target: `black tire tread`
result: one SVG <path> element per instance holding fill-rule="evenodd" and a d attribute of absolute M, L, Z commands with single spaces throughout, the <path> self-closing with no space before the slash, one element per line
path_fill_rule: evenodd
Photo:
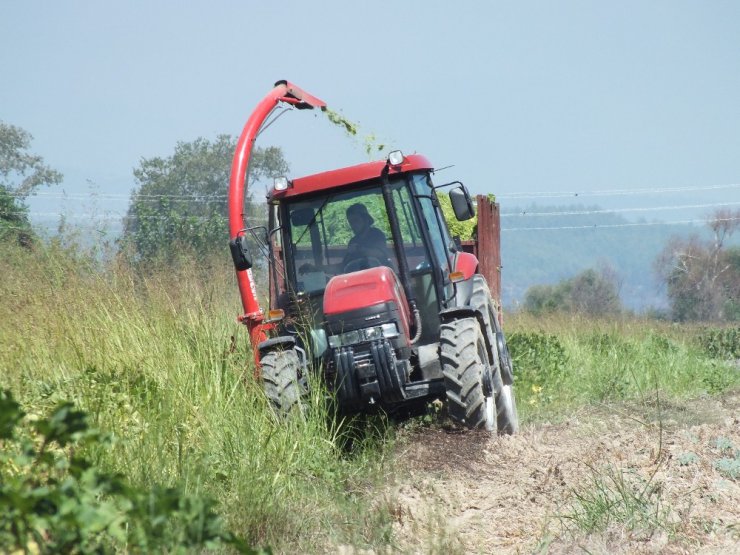
<path fill-rule="evenodd" d="M 306 388 L 300 377 L 300 363 L 296 351 L 292 350 L 278 350 L 269 352 L 263 355 L 260 362 L 264 389 L 265 393 L 274 409 L 281 415 L 287 415 L 300 408 L 302 399 L 306 396 Z"/>
<path fill-rule="evenodd" d="M 484 427 L 485 422 L 485 400 L 481 378 L 484 362 L 480 359 L 478 343 L 484 339 L 477 318 L 463 318 L 441 324 L 440 333 L 440 357 L 445 384 L 449 415 L 456 421 L 471 429 Z"/>

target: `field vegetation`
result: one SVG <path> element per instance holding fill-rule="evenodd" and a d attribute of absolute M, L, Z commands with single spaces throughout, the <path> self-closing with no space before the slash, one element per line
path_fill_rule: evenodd
<path fill-rule="evenodd" d="M 7 515 L 17 493 L 59 484 L 72 476 L 77 501 L 88 508 L 115 497 L 110 489 L 85 489 L 73 471 L 80 456 L 102 474 L 118 476 L 132 493 L 131 504 L 110 503 L 97 527 L 85 528 L 86 545 L 136 551 L 157 545 L 154 535 L 183 551 L 268 546 L 277 552 L 320 551 L 347 545 L 375 549 L 396 545 L 394 526 L 398 516 L 393 499 L 385 487 L 406 464 L 396 458 L 394 446 L 412 428 L 447 425 L 435 412 L 400 427 L 379 416 L 350 421 L 333 419 L 325 391 L 315 382 L 304 417 L 281 422 L 271 410 L 255 377 L 245 329 L 235 322 L 240 306 L 228 254 L 211 261 L 182 255 L 159 267 L 132 267 L 116 257 L 88 253 L 71 242 L 57 239 L 28 248 L 9 241 L 0 247 L 0 385 L 26 415 L 10 418 L 17 431 L 0 436 L 3 453 L 16 452 L 22 438 L 39 448 L 50 429 L 37 423 L 66 421 L 58 410 L 86 413 L 86 423 L 66 443 L 53 440 L 52 459 L 24 466 L 14 457 L 1 459 L 2 492 L 0 514 Z M 555 314 L 542 318 L 517 313 L 505 322 L 517 374 L 518 403 L 525 428 L 546 420 L 556 420 L 584 406 L 628 402 L 658 410 L 662 401 L 723 393 L 738 386 L 736 328 L 709 328 L 621 318 L 599 320 Z M 63 532 L 32 503 L 26 507 L 30 531 L 26 539 L 0 533 L 5 549 L 48 543 Z M 136 499 L 160 499 L 160 529 L 141 528 Z M 1 517 L 0 530 L 17 530 L 8 516 Z M 90 440 L 89 428 L 100 431 L 105 440 Z M 192 533 L 194 521 L 210 521 Z M 135 537 L 120 530 L 138 530 Z"/>
<path fill-rule="evenodd" d="M 378 447 L 385 433 L 382 421 L 354 423 L 331 420 L 321 389 L 315 388 L 305 418 L 282 423 L 275 417 L 254 378 L 246 331 L 236 321 L 239 305 L 231 267 L 174 259 L 172 268 L 136 271 L 114 261 L 103 264 L 71 247 L 56 242 L 29 250 L 6 244 L 0 257 L 0 387 L 9 390 L 31 423 L 49 415 L 59 403 L 68 401 L 87 414 L 89 425 L 111 435 L 107 448 L 98 443 L 88 447 L 88 456 L 106 472 L 121 473 L 136 487 L 177 487 L 184 493 L 214 499 L 227 527 L 253 546 L 269 545 L 279 550 L 294 546 L 311 552 L 327 542 L 373 545 L 385 542 L 387 515 L 365 491 L 380 469 L 384 451 Z M 351 442 L 356 426 L 364 426 L 360 441 Z M 10 463 L 2 467 L 3 476 L 16 472 Z"/>

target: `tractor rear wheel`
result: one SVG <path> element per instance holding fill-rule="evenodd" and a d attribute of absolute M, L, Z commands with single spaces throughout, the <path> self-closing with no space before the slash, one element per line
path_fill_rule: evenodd
<path fill-rule="evenodd" d="M 301 375 L 301 366 L 296 351 L 292 349 L 288 350 L 279 350 L 268 352 L 261 357 L 261 370 L 265 393 L 274 408 L 279 415 L 287 415 L 301 408 L 301 403 L 307 392 L 306 377 Z"/>
<path fill-rule="evenodd" d="M 491 375 L 492 371 L 488 363 L 488 357 L 485 339 L 478 320 L 472 316 L 441 324 L 440 334 L 440 355 L 448 405 L 450 417 L 471 429 L 482 428 L 492 431 L 496 429 L 497 420 Z"/>
<path fill-rule="evenodd" d="M 504 384 L 510 385 L 513 384 L 513 367 L 499 319 L 499 306 L 493 299 L 486 281 L 480 276 L 474 276 L 473 289 L 469 305 L 479 312 L 486 327 L 484 331 L 488 339 L 491 344 L 495 343 Z"/>

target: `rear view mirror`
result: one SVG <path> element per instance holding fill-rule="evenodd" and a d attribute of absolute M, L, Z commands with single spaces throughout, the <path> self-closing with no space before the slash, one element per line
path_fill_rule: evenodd
<path fill-rule="evenodd" d="M 475 217 L 475 211 L 472 199 L 464 185 L 462 185 L 450 190 L 449 195 L 453 210 L 458 221 L 465 221 Z"/>
<path fill-rule="evenodd" d="M 315 212 L 313 208 L 309 207 L 310 208 L 304 208 L 293 210 L 290 217 L 292 226 L 305 226 L 309 224 L 313 219 L 315 215 Z"/>
<path fill-rule="evenodd" d="M 241 235 L 229 241 L 229 245 L 236 270 L 241 271 L 252 268 L 253 262 L 248 244 L 247 235 Z"/>

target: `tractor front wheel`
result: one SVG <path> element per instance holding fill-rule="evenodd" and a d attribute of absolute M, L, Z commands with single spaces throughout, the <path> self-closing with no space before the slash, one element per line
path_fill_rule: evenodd
<path fill-rule="evenodd" d="M 301 408 L 301 403 L 307 393 L 306 377 L 301 375 L 301 367 L 299 359 L 295 350 L 277 350 L 264 354 L 261 359 L 261 370 L 265 393 L 274 408 L 279 415 L 287 415 Z"/>

